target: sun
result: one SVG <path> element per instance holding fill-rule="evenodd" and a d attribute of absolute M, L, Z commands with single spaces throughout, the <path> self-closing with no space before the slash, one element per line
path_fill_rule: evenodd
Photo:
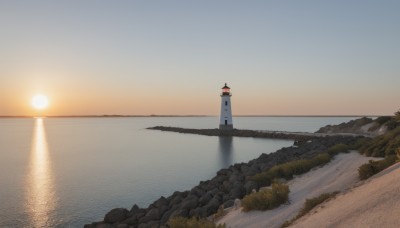
<path fill-rule="evenodd" d="M 44 95 L 36 95 L 32 98 L 31 103 L 31 104 L 35 109 L 40 110 L 47 108 L 49 104 L 48 98 Z"/>

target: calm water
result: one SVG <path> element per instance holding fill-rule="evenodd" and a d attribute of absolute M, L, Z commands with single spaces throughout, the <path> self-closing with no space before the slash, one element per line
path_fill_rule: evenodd
<path fill-rule="evenodd" d="M 291 145 L 292 141 L 245 138 L 224 138 L 182 134 L 147 130 L 144 128 L 158 125 L 194 128 L 215 128 L 218 124 L 218 117 L 157 118 L 88 118 L 0 119 L 0 227 L 81 227 L 86 223 L 101 220 L 106 212 L 115 207 L 130 207 L 135 203 L 141 206 L 146 206 L 162 195 L 166 196 L 177 190 L 187 190 L 202 181 L 213 177 L 218 170 L 234 163 L 247 161 L 256 158 L 262 153 L 270 153 L 282 147 Z M 342 117 L 235 117 L 234 122 L 236 128 L 245 129 L 299 131 L 315 132 L 321 126 L 340 123 L 354 118 Z"/>

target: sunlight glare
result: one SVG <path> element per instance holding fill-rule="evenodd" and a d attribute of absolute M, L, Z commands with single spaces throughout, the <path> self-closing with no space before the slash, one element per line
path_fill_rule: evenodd
<path fill-rule="evenodd" d="M 33 97 L 31 103 L 34 108 L 39 110 L 42 109 L 46 108 L 48 105 L 49 104 L 48 99 L 46 96 L 42 95 L 37 95 Z"/>

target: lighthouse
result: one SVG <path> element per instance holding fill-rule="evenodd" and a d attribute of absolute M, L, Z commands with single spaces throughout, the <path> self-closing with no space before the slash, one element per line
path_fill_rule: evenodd
<path fill-rule="evenodd" d="M 229 88 L 225 82 L 225 86 L 223 88 L 222 86 L 221 103 L 220 123 L 219 128 L 221 130 L 232 130 L 233 128 L 232 116 L 231 107 L 231 99 L 230 86 Z"/>

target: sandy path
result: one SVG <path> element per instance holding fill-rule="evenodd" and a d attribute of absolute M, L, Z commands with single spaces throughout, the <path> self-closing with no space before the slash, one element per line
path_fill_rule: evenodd
<path fill-rule="evenodd" d="M 315 169 L 307 173 L 297 177 L 288 183 L 291 191 L 289 195 L 290 204 L 286 205 L 283 205 L 276 209 L 262 212 L 263 211 L 255 211 L 244 213 L 239 209 L 233 210 L 219 220 L 217 224 L 221 224 L 225 223 L 228 227 L 236 228 L 237 227 L 279 227 L 284 222 L 296 216 L 303 205 L 306 198 L 312 198 L 318 196 L 323 193 L 346 190 L 359 180 L 358 177 L 358 167 L 363 164 L 368 162 L 371 158 L 365 157 L 356 152 L 352 152 L 347 154 L 339 154 L 328 164 L 320 168 Z"/>
<path fill-rule="evenodd" d="M 335 200 L 324 203 L 296 222 L 292 227 L 378 227 L 382 228 L 391 227 L 400 227 L 400 163 L 397 163 L 380 173 L 370 179 L 363 184 L 343 194 L 338 196 Z"/>

